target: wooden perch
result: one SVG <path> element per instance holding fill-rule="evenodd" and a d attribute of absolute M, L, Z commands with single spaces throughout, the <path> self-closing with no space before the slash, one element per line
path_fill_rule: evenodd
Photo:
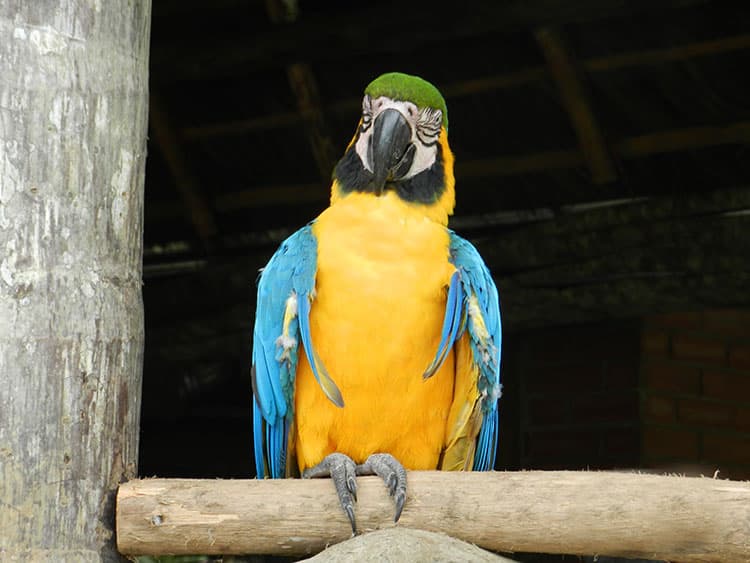
<path fill-rule="evenodd" d="M 613 555 L 684 561 L 727 561 L 750 560 L 750 483 L 710 479 L 609 472 L 548 472 L 478 473 L 410 472 L 408 497 L 399 526 L 445 533 L 494 551 Z M 214 480 L 146 479 L 121 484 L 117 500 L 117 545 L 123 554 L 263 554 L 301 555 L 313 553 L 351 537 L 350 527 L 329 480 Z M 374 477 L 360 478 L 356 519 L 361 531 L 392 527 L 393 504 L 382 482 Z"/>

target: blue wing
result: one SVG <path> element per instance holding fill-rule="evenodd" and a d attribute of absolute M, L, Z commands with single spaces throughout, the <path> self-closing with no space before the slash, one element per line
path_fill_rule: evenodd
<path fill-rule="evenodd" d="M 446 325 L 451 327 L 447 334 L 456 341 L 468 330 L 472 361 L 477 375 L 476 387 L 479 396 L 478 413 L 481 417 L 481 425 L 477 438 L 473 469 L 477 471 L 486 471 L 494 467 L 498 433 L 498 415 L 497 404 L 502 388 L 500 381 L 500 351 L 502 340 L 502 329 L 500 321 L 500 304 L 495 283 L 476 248 L 468 241 L 450 232 L 450 251 L 451 261 L 458 271 L 453 276 L 449 291 L 443 333 L 446 334 Z M 450 296 L 454 289 L 460 296 L 460 305 L 452 304 Z M 458 333 L 452 329 L 458 324 L 462 324 Z"/>
<path fill-rule="evenodd" d="M 312 232 L 311 225 L 307 225 L 284 241 L 261 273 L 258 283 L 256 317 L 253 335 L 252 370 L 253 394 L 253 425 L 255 458 L 258 477 L 283 478 L 287 472 L 287 452 L 289 444 L 289 434 L 293 419 L 295 378 L 297 366 L 300 339 L 314 374 L 326 395 L 337 405 L 343 406 L 341 395 L 313 348 L 309 324 L 310 307 L 313 299 L 317 266 L 317 240 Z"/>

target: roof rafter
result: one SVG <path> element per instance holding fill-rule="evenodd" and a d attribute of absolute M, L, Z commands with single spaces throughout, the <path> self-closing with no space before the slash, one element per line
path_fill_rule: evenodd
<path fill-rule="evenodd" d="M 534 35 L 547 61 L 548 67 L 558 89 L 561 99 L 577 138 L 593 182 L 599 184 L 612 182 L 617 178 L 616 166 L 607 148 L 604 135 L 597 119 L 583 78 L 572 55 L 566 45 L 559 31 L 551 28 L 539 28 Z"/>
<path fill-rule="evenodd" d="M 202 192 L 199 180 L 191 168 L 187 158 L 182 149 L 180 135 L 173 126 L 166 110 L 163 106 L 159 95 L 152 91 L 150 96 L 149 109 L 149 123 L 153 135 L 153 139 L 164 158 L 194 229 L 197 235 L 206 246 L 210 245 L 210 241 L 218 232 L 217 223 L 208 201 Z"/>
<path fill-rule="evenodd" d="M 320 176 L 324 181 L 330 178 L 331 171 L 335 163 L 335 150 L 323 112 L 320 100 L 317 80 L 310 64 L 303 62 L 292 62 L 286 66 L 286 72 L 289 84 L 297 103 L 299 117 L 301 118 Z M 272 22 L 281 25 L 290 24 L 297 20 L 299 13 L 299 7 L 296 0 L 265 0 L 266 10 Z"/>
<path fill-rule="evenodd" d="M 369 5 L 352 3 L 352 9 L 312 16 L 288 26 L 255 34 L 251 41 L 244 39 L 231 39 L 218 44 L 214 50 L 207 51 L 191 41 L 162 45 L 152 55 L 152 79 L 165 82 L 198 78 L 230 76 L 240 71 L 246 73 L 256 69 L 282 67 L 296 60 L 300 52 L 305 53 L 308 61 L 340 61 L 347 56 L 364 52 L 395 53 L 408 49 L 429 48 L 446 41 L 490 33 L 521 31 L 539 27 L 617 18 L 646 13 L 668 13 L 680 8 L 704 3 L 708 0 L 674 0 L 668 3 L 655 3 L 649 0 L 579 0 L 573 3 L 556 0 L 535 0 L 477 3 L 469 10 L 443 10 L 443 17 L 432 18 L 429 26 L 424 26 L 424 14 L 435 12 L 434 2 L 425 0 L 410 4 L 410 10 L 404 10 L 398 1 L 381 5 L 381 12 L 392 8 L 400 17 L 390 19 L 388 26 L 383 26 L 371 17 Z"/>
<path fill-rule="evenodd" d="M 734 51 L 750 49 L 750 34 L 741 34 L 714 40 L 694 42 L 661 49 L 649 49 L 590 58 L 580 61 L 580 67 L 586 72 L 597 73 L 638 66 L 665 64 L 705 56 L 712 56 Z M 299 123 L 303 119 L 297 111 L 290 111 L 241 120 L 187 127 L 182 131 L 186 139 L 197 139 L 218 136 L 240 135 L 250 132 L 293 126 Z M 451 83 L 440 87 L 446 98 L 452 98 L 517 87 L 546 79 L 550 75 L 546 67 L 538 66 L 503 74 Z M 324 106 L 326 111 L 339 112 L 353 111 L 360 107 L 361 99 L 350 98 Z"/>
<path fill-rule="evenodd" d="M 750 143 L 750 122 L 744 121 L 723 126 L 681 128 L 628 137 L 614 144 L 612 150 L 621 159 L 634 159 L 656 154 L 706 148 L 715 146 Z M 563 149 L 516 156 L 505 156 L 456 162 L 456 176 L 463 179 L 514 175 L 539 171 L 568 169 L 585 165 L 585 160 L 580 149 Z M 225 213 L 234 209 L 253 208 L 287 204 L 291 201 L 301 204 L 324 203 L 329 196 L 327 185 L 311 183 L 295 185 L 262 186 L 240 190 L 219 196 L 214 202 L 216 209 Z M 151 208 L 149 212 L 159 216 L 169 215 L 173 210 L 166 208 Z"/>

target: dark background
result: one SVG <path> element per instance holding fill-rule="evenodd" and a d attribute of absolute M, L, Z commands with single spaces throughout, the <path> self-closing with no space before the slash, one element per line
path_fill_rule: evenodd
<path fill-rule="evenodd" d="M 331 169 L 355 131 L 364 86 L 381 73 L 396 70 L 424 76 L 446 95 L 450 120 L 450 143 L 456 155 L 457 209 L 450 226 L 476 244 L 498 281 L 505 329 L 501 437 L 497 469 L 640 468 L 750 478 L 750 186 L 750 8 L 745 4 L 706 1 L 526 0 L 467 3 L 383 2 L 379 3 L 254 0 L 158 0 L 153 7 L 150 134 L 146 181 L 144 288 L 146 332 L 140 468 L 141 476 L 244 477 L 254 476 L 249 370 L 256 275 L 283 238 L 315 217 L 327 204 Z"/>

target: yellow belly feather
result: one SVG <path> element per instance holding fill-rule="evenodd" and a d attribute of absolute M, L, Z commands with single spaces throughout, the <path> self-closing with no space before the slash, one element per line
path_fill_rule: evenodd
<path fill-rule="evenodd" d="M 305 357 L 301 353 L 296 381 L 294 442 L 300 471 L 319 463 L 329 453 L 341 451 L 360 464 L 370 453 L 391 452 L 407 469 L 435 469 L 446 442 L 446 426 L 454 395 L 455 360 L 452 352 L 440 370 L 426 382 L 421 376 L 437 351 L 445 310 L 447 287 L 455 269 L 448 259 L 449 236 L 444 226 L 424 216 L 424 211 L 399 199 L 393 192 L 377 197 L 371 194 L 350 194 L 322 213 L 312 228 L 318 240 L 317 294 L 311 309 L 311 329 L 314 346 L 343 395 L 345 406 L 339 409 L 326 398 L 316 382 Z"/>

